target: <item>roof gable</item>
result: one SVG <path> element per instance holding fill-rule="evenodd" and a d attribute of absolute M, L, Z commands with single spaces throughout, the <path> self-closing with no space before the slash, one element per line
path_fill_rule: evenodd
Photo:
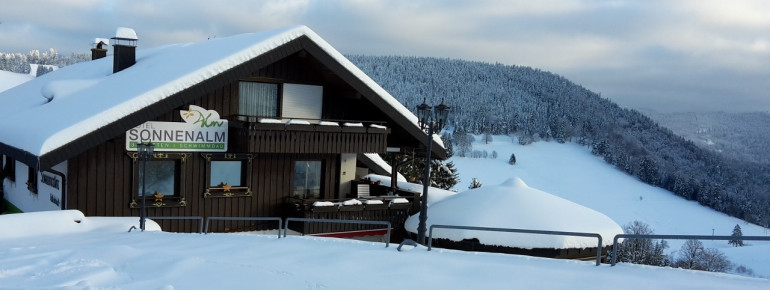
<path fill-rule="evenodd" d="M 304 49 L 309 52 L 380 108 L 400 126 L 420 140 L 424 133 L 416 126 L 416 117 L 389 94 L 305 25 L 283 29 L 218 38 L 197 43 L 178 44 L 138 51 L 136 64 L 113 75 L 110 57 L 66 67 L 11 89 L 0 94 L 0 114 L 10 120 L 25 120 L 25 123 L 9 122 L 0 125 L 0 150 L 27 164 L 47 168 L 123 133 L 129 129 L 181 106 L 207 93 L 210 88 L 222 85 Z"/>

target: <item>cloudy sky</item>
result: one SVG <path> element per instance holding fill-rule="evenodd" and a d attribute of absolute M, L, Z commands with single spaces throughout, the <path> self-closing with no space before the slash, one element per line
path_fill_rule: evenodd
<path fill-rule="evenodd" d="M 770 0 L 640 0 L 636 1 L 584 0 L 475 0 L 471 1 L 385 0 L 287 0 L 283 1 L 229 0 L 105 0 L 4 0 L 0 14 L 0 52 L 24 52 L 54 48 L 63 54 L 87 52 L 94 37 L 113 37 L 117 26 L 132 27 L 138 32 L 140 49 L 172 43 L 196 41 L 299 24 L 307 25 L 344 54 L 432 56 L 531 66 L 562 75 L 626 107 L 664 112 L 703 111 L 770 111 Z"/>

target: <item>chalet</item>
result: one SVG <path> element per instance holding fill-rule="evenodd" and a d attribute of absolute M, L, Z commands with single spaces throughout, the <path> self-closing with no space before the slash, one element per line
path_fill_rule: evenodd
<path fill-rule="evenodd" d="M 66 67 L 0 93 L 0 154 L 2 158 L 2 190 L 5 199 L 23 211 L 78 209 L 88 216 L 139 216 L 139 204 L 144 198 L 150 217 L 263 217 L 286 216 L 289 208 L 302 208 L 318 200 L 340 200 L 355 196 L 358 178 L 369 171 L 371 153 L 397 152 L 415 154 L 423 153 L 428 138 L 417 124 L 417 117 L 308 27 L 299 26 L 276 30 L 140 50 L 136 50 L 138 38 L 133 29 L 119 28 L 111 43 L 113 56 L 107 58 L 103 41 L 93 50 L 95 60 Z M 136 145 L 154 143 L 154 152 L 150 161 L 141 162 Z M 163 227 L 172 231 L 193 231 L 198 226 L 187 222 L 175 222 Z M 441 141 L 433 137 L 432 157 L 446 158 Z"/>

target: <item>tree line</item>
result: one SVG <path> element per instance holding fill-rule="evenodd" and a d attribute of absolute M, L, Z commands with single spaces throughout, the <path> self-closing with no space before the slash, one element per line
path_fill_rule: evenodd
<path fill-rule="evenodd" d="M 46 51 L 32 50 L 25 54 L 19 53 L 6 53 L 0 52 L 0 70 L 24 74 L 30 74 L 32 65 L 38 65 L 35 75 L 40 76 L 52 70 L 51 66 L 62 67 L 92 59 L 89 53 L 76 54 L 74 53 L 68 56 L 60 57 L 58 52 L 55 49 L 51 48 Z"/>

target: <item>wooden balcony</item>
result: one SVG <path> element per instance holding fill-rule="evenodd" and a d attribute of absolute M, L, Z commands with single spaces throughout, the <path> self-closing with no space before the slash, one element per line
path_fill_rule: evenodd
<path fill-rule="evenodd" d="M 243 152 L 266 153 L 380 153 L 386 152 L 387 142 L 387 134 L 391 131 L 380 122 L 358 122 L 354 123 L 342 121 L 293 122 L 289 121 L 269 122 L 246 118 L 233 118 L 236 120 L 230 122 L 230 147 L 232 151 Z"/>

